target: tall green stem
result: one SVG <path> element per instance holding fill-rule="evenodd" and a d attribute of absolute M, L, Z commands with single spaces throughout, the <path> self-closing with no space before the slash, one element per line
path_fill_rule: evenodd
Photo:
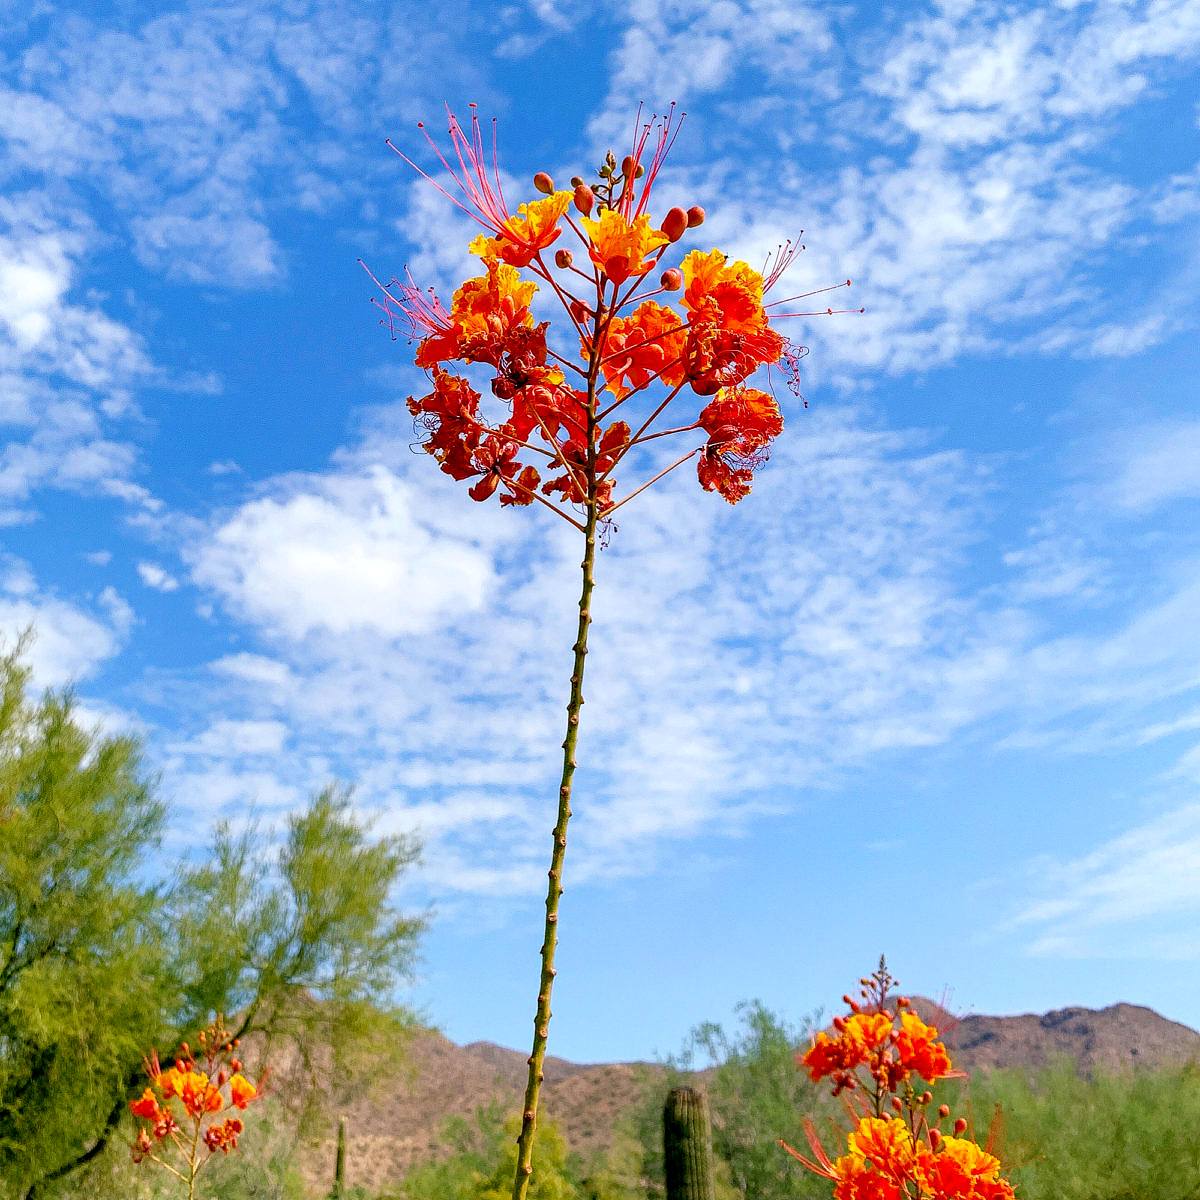
<path fill-rule="evenodd" d="M 581 708 L 584 702 L 583 687 L 594 576 L 597 518 L 595 424 L 598 354 L 594 349 L 588 375 L 588 410 L 587 515 L 584 530 L 584 548 L 579 615 L 572 670 L 562 768 L 547 894 L 544 939 L 541 949 L 541 969 L 533 1041 L 524 1100 L 512 1200 L 525 1200 L 532 1173 L 533 1146 L 551 1013 L 551 997 L 556 970 L 554 964 L 557 941 L 557 927 L 567 835 Z"/>

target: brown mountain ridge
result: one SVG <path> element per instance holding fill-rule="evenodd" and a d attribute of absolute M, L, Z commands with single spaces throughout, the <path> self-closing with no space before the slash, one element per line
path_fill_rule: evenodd
<path fill-rule="evenodd" d="M 414 1034 L 407 1070 L 398 1074 L 384 1089 L 348 1109 L 350 1182 L 377 1189 L 402 1177 L 412 1165 L 438 1155 L 441 1128 L 449 1116 L 470 1116 L 478 1108 L 495 1102 L 507 1110 L 519 1104 L 526 1076 L 526 1053 L 483 1041 L 459 1046 L 434 1030 Z M 1036 1015 L 955 1017 L 929 999 L 913 998 L 915 1011 L 939 1028 L 956 1064 L 970 1071 L 997 1068 L 1036 1068 L 1062 1057 L 1074 1060 L 1083 1071 L 1169 1066 L 1200 1060 L 1200 1034 L 1145 1007 L 1121 1003 L 1097 1010 L 1073 1007 Z M 552 1057 L 546 1060 L 542 1113 L 560 1126 L 572 1148 L 586 1155 L 609 1147 L 619 1118 L 640 1102 L 647 1087 L 666 1078 L 666 1067 L 650 1063 L 578 1064 Z M 305 1155 L 306 1176 L 323 1179 L 332 1160 L 332 1145 L 321 1145 Z"/>

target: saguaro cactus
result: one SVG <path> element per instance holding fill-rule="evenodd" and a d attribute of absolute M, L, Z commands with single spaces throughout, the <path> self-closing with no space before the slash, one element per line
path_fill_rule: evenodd
<path fill-rule="evenodd" d="M 346 1125 L 344 1116 L 339 1119 L 336 1150 L 335 1171 L 333 1186 L 330 1196 L 330 1200 L 344 1200 L 345 1195 Z"/>
<path fill-rule="evenodd" d="M 667 1200 L 715 1200 L 711 1129 L 707 1099 L 704 1093 L 690 1087 L 679 1087 L 668 1092 L 663 1115 L 664 1156 Z"/>

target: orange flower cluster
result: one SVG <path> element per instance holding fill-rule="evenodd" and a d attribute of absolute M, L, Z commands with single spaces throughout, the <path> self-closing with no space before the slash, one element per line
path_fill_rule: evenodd
<path fill-rule="evenodd" d="M 808 1169 L 834 1183 L 833 1200 L 1014 1200 L 1014 1186 L 1002 1177 L 1000 1159 L 965 1136 L 967 1121 L 961 1117 L 953 1122 L 953 1134 L 944 1134 L 940 1126 L 951 1117 L 949 1107 L 941 1104 L 931 1118 L 932 1092 L 918 1092 L 912 1081 L 917 1077 L 928 1083 L 958 1075 L 935 1027 L 925 1024 L 902 996 L 889 1008 L 889 992 L 893 982 L 882 960 L 878 972 L 863 980 L 862 1003 L 845 996 L 850 1012 L 833 1020 L 834 1033 L 818 1032 L 807 1052 L 796 1057 L 814 1081 L 831 1080 L 835 1095 L 845 1093 L 854 1124 L 847 1136 L 847 1152 L 834 1160 L 825 1151 L 810 1120 L 804 1123 L 812 1158 L 781 1141 L 782 1147 Z"/>
<path fill-rule="evenodd" d="M 899 1117 L 884 1118 L 863 1116 L 847 1138 L 848 1152 L 832 1162 L 816 1146 L 817 1162 L 805 1164 L 834 1183 L 834 1200 L 1013 1200 L 1013 1186 L 1000 1175 L 1000 1160 L 968 1139 L 950 1136 L 915 1137 L 906 1121 Z"/>
<path fill-rule="evenodd" d="M 139 1127 L 132 1149 L 135 1163 L 148 1159 L 160 1163 L 181 1179 L 193 1181 L 205 1159 L 198 1152 L 202 1144 L 210 1156 L 219 1151 L 225 1155 L 235 1149 L 245 1126 L 239 1117 L 229 1115 L 219 1121 L 211 1119 L 231 1107 L 241 1112 L 260 1095 L 260 1089 L 244 1075 L 237 1040 L 230 1038 L 220 1017 L 198 1036 L 199 1056 L 185 1042 L 172 1066 L 163 1070 L 154 1051 L 145 1062 L 150 1084 L 130 1106 L 131 1114 L 148 1124 Z M 181 1119 L 191 1125 L 191 1137 L 181 1137 Z M 175 1167 L 167 1160 L 172 1157 L 181 1161 Z M 183 1113 L 177 1115 L 172 1102 L 176 1102 Z"/>
<path fill-rule="evenodd" d="M 952 1067 L 948 1052 L 938 1038 L 938 1028 L 925 1024 L 901 997 L 897 1002 L 898 1016 L 887 1010 L 863 1012 L 853 1000 L 851 1016 L 834 1018 L 834 1036 L 821 1032 L 817 1034 L 811 1047 L 800 1060 L 815 1083 L 830 1076 L 834 1084 L 835 1094 L 846 1088 L 857 1086 L 857 1071 L 863 1067 L 877 1083 L 889 1091 L 894 1091 L 914 1074 L 931 1083 L 951 1075 Z"/>
<path fill-rule="evenodd" d="M 489 156 L 478 118 L 473 114 L 468 128 L 449 118 L 450 155 L 425 136 L 452 182 L 447 187 L 402 156 L 483 229 L 468 248 L 483 261 L 484 273 L 461 283 L 447 307 L 412 281 L 381 283 L 379 304 L 393 332 L 400 317 L 417 343 L 415 364 L 430 373 L 431 390 L 408 401 L 427 451 L 451 477 L 471 483 L 469 494 L 478 501 L 498 494 L 503 505 L 527 506 L 537 500 L 582 529 L 572 510 L 604 517 L 620 506 L 612 473 L 628 452 L 659 436 L 708 435 L 667 471 L 695 457 L 700 485 L 734 503 L 746 495 L 784 421 L 774 396 L 746 385 L 752 374 L 781 364 L 790 387 L 797 384 L 796 354 L 776 328 L 765 295 L 801 247 L 789 241 L 766 276 L 719 251 L 693 250 L 651 283 L 668 250 L 706 219 L 702 208 L 671 208 L 657 221 L 650 213 L 651 188 L 679 129 L 673 106 L 663 118 L 640 124 L 631 152 L 620 162 L 610 153 L 592 183 L 572 178 L 572 190 L 558 190 L 544 171 L 534 176 L 534 186 L 545 195 L 510 211 L 504 198 L 494 148 Z M 569 320 L 572 348 L 555 350 L 548 342 L 549 323 L 532 314 L 540 290 L 559 303 Z M 684 389 L 713 400 L 699 412 L 663 431 L 651 428 Z M 610 413 L 657 385 L 667 392 L 644 421 L 606 420 Z M 486 418 L 481 400 L 486 389 L 505 407 L 497 418 Z M 581 268 L 561 241 L 567 232 L 579 243 Z M 660 298 L 682 290 L 678 309 Z"/>

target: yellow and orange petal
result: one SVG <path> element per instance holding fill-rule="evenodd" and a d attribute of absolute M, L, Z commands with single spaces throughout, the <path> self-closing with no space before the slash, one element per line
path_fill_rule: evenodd
<path fill-rule="evenodd" d="M 869 1013 L 859 1012 L 845 1018 L 842 1028 L 842 1035 L 846 1040 L 862 1047 L 866 1054 L 876 1051 L 891 1039 L 894 1027 L 892 1016 L 888 1013 Z M 773 402 L 772 398 L 760 392 L 756 393 L 751 389 L 746 389 L 744 395 L 762 397 Z M 762 401 L 758 401 L 758 409 L 762 410 Z M 778 423 L 782 429 L 782 417 Z M 779 411 L 776 405 L 775 412 Z"/>
<path fill-rule="evenodd" d="M 180 1081 L 178 1095 L 189 1116 L 197 1118 L 207 1113 L 217 1112 L 224 1107 L 224 1102 L 218 1089 L 210 1082 L 206 1073 L 193 1071 L 185 1074 Z"/>
<path fill-rule="evenodd" d="M 140 1098 L 130 1103 L 130 1108 L 133 1115 L 148 1120 L 157 1121 L 162 1113 L 152 1089 L 147 1087 Z"/>
<path fill-rule="evenodd" d="M 902 1194 L 898 1183 L 875 1169 L 860 1156 L 850 1154 L 837 1159 L 832 1166 L 832 1173 L 836 1183 L 833 1194 L 834 1200 L 901 1200 Z"/>
<path fill-rule="evenodd" d="M 668 244 L 669 240 L 661 230 L 652 227 L 649 216 L 643 213 L 635 217 L 631 223 L 616 209 L 602 209 L 597 218 L 581 217 L 580 220 L 590 239 L 589 254 L 591 259 L 614 283 L 621 284 L 631 277 L 645 274 L 655 264 L 649 257 L 656 250 Z"/>
<path fill-rule="evenodd" d="M 553 243 L 561 234 L 560 222 L 571 202 L 572 192 L 557 191 L 542 199 L 521 204 L 516 215 L 511 216 L 504 222 L 503 229 L 493 236 L 479 235 L 470 243 L 469 251 L 487 260 L 499 259 L 514 267 L 525 267 L 543 250 Z"/>
<path fill-rule="evenodd" d="M 159 1074 L 155 1081 L 164 1098 L 180 1095 L 180 1088 L 185 1077 L 185 1073 L 174 1066 Z"/>
<path fill-rule="evenodd" d="M 896 1117 L 886 1118 L 864 1117 L 848 1137 L 849 1152 L 870 1162 L 874 1169 L 890 1179 L 903 1182 L 913 1176 L 917 1162 L 917 1153 L 910 1131 L 904 1121 Z"/>
<path fill-rule="evenodd" d="M 229 1081 L 232 1104 L 239 1109 L 243 1109 L 258 1096 L 258 1089 L 240 1073 L 235 1073 Z"/>
<path fill-rule="evenodd" d="M 906 1071 L 916 1073 L 928 1082 L 934 1082 L 950 1073 L 952 1066 L 948 1051 L 938 1040 L 938 1031 L 936 1027 L 927 1025 L 912 1011 L 903 1011 L 900 1016 L 901 1028 L 896 1037 L 896 1047 L 900 1065 Z"/>
<path fill-rule="evenodd" d="M 812 1046 L 800 1059 L 801 1065 L 808 1071 L 813 1082 L 817 1082 L 843 1068 L 843 1044 L 839 1038 L 831 1037 L 824 1032 L 819 1032 L 815 1035 Z"/>
<path fill-rule="evenodd" d="M 692 250 L 681 263 L 684 280 L 683 307 L 693 314 L 707 308 L 711 316 L 716 314 L 722 328 L 738 331 L 765 324 L 767 319 L 763 306 L 763 277 L 741 260 L 730 262 L 721 251 L 715 249 L 707 253 Z"/>
<path fill-rule="evenodd" d="M 954 1137 L 943 1137 L 936 1152 L 927 1152 L 921 1156 L 917 1177 L 922 1196 L 932 1200 L 1013 1200 L 1013 1186 L 1000 1176 L 999 1160 L 970 1140 Z"/>
<path fill-rule="evenodd" d="M 645 386 L 657 376 L 668 388 L 682 382 L 684 370 L 682 359 L 687 337 L 678 314 L 670 308 L 647 300 L 627 317 L 614 318 L 609 324 L 605 342 L 602 369 L 610 389 L 619 400 L 632 390 Z"/>

